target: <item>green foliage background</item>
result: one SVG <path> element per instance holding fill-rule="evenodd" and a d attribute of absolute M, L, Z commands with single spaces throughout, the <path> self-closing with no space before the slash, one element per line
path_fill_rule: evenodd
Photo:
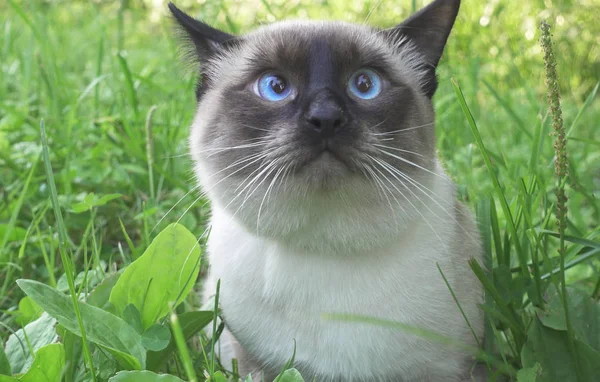
<path fill-rule="evenodd" d="M 55 222 L 48 203 L 50 193 L 40 155 L 39 119 L 45 119 L 56 181 L 77 269 L 115 271 L 140 255 L 160 230 L 178 219 L 198 237 L 204 230 L 209 208 L 196 192 L 188 192 L 195 186 L 185 142 L 194 112 L 195 66 L 185 60 L 163 0 L 98 1 L 41 0 L 0 2 L 0 288 L 0 338 L 5 339 L 25 321 L 16 319 L 32 311 L 18 305 L 24 295 L 14 280 L 26 277 L 56 286 L 64 272 L 57 253 L 58 243 Z M 522 186 L 536 179 L 527 202 L 537 228 L 557 229 L 553 218 L 543 227 L 542 221 L 554 201 L 553 152 L 545 94 L 543 65 L 537 25 L 543 18 L 552 23 L 568 141 L 570 175 L 568 234 L 598 242 L 600 219 L 600 204 L 596 198 L 600 189 L 600 101 L 590 97 L 600 78 L 600 2 L 593 0 L 464 0 L 439 70 L 440 86 L 435 97 L 439 153 L 460 188 L 462 198 L 475 208 L 488 201 L 494 188 L 450 82 L 453 77 L 460 85 L 491 158 L 505 198 L 515 210 L 524 203 Z M 394 25 L 427 2 L 423 1 L 187 0 L 176 1 L 179 8 L 231 33 L 242 33 L 264 23 L 293 18 L 334 19 L 386 27 Z M 600 261 L 592 259 L 566 272 L 569 283 L 591 293 L 597 287 Z M 118 199 L 95 204 L 90 195 L 122 194 Z M 91 212 L 78 213 L 78 203 L 94 203 Z M 498 224 L 504 233 L 506 218 L 498 207 Z M 550 256 L 555 256 L 556 242 L 544 243 Z M 571 260 L 579 254 L 579 247 L 570 252 Z M 513 252 L 510 265 L 516 266 L 518 260 Z"/>

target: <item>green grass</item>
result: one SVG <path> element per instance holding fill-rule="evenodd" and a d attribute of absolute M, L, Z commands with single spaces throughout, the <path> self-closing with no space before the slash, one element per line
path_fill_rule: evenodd
<path fill-rule="evenodd" d="M 157 234 L 177 220 L 198 237 L 205 229 L 209 206 L 191 190 L 195 185 L 185 143 L 194 110 L 194 73 L 184 62 L 163 4 L 152 1 L 10 1 L 0 3 L 0 306 L 0 338 L 6 343 L 10 334 L 38 318 L 42 311 L 18 287 L 16 279 L 35 279 L 73 296 L 71 310 L 78 311 L 74 296 L 90 293 L 97 284 L 109 285 L 113 276 L 143 254 Z M 600 299 L 600 204 L 596 198 L 600 188 L 600 104 L 597 95 L 600 72 L 600 6 L 593 0 L 555 2 L 504 0 L 493 2 L 465 1 L 439 70 L 440 86 L 435 98 L 439 153 L 459 187 L 460 195 L 476 211 L 486 253 L 485 268 L 473 267 L 488 292 L 483 308 L 488 316 L 484 352 L 478 355 L 512 378 L 542 365 L 541 381 L 567 373 L 569 380 L 586 381 L 587 363 L 598 358 L 600 334 L 585 332 L 600 320 L 600 310 L 590 302 Z M 242 33 L 260 24 L 286 18 L 328 18 L 391 27 L 424 1 L 309 2 L 208 0 L 201 6 L 189 0 L 180 0 L 177 5 L 231 33 Z M 563 260 L 569 300 L 570 326 L 562 319 L 562 275 L 557 234 L 552 121 L 546 101 L 543 57 L 537 25 L 544 17 L 552 25 L 567 140 L 569 180 L 566 186 L 569 207 Z M 209 352 L 212 342 L 197 334 L 185 349 L 185 339 L 208 322 L 191 294 L 175 311 L 182 331 L 172 328 L 178 343 L 172 343 L 172 357 L 159 369 L 185 379 L 194 375 L 203 381 L 207 370 L 212 380 L 223 380 Z M 113 355 L 90 339 L 87 351 L 77 336 L 61 335 L 66 361 L 75 360 L 64 380 L 85 376 L 84 363 L 96 371 L 96 380 L 108 380 L 118 368 Z M 40 121 L 44 120 L 48 151 L 43 150 Z M 24 336 L 23 348 L 34 348 L 36 338 Z M 73 329 L 85 327 L 80 313 Z M 102 287 L 94 299 L 102 309 Z M 543 348 L 565 350 L 545 354 Z M 56 347 L 46 353 L 60 357 Z M 547 365 L 565 365 L 558 371 Z M 159 324 L 168 329 L 168 319 Z"/>

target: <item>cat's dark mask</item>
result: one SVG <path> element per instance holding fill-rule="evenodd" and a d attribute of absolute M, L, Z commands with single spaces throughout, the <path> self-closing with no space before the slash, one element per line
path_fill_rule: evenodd
<path fill-rule="evenodd" d="M 200 65 L 201 77 L 197 92 L 198 106 L 190 140 L 190 146 L 199 179 L 214 203 L 236 214 L 256 220 L 256 214 L 281 213 L 281 209 L 299 206 L 312 197 L 343 197 L 346 204 L 355 197 L 363 203 L 366 197 L 375 205 L 393 206 L 395 200 L 410 199 L 419 188 L 428 186 L 436 165 L 433 109 L 431 99 L 437 87 L 435 71 L 459 8 L 460 0 L 437 0 L 394 28 L 382 30 L 366 26 L 339 22 L 285 21 L 262 27 L 243 36 L 233 36 L 213 28 L 187 15 L 170 3 L 169 8 L 191 42 Z M 300 218 L 305 211 L 299 210 L 293 216 Z"/>

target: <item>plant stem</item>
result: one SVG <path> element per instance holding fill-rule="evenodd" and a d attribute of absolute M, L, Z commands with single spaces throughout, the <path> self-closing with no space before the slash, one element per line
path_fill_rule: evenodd
<path fill-rule="evenodd" d="M 96 376 L 90 351 L 88 345 L 84 326 L 78 302 L 78 297 L 75 289 L 74 276 L 74 265 L 72 262 L 72 258 L 68 256 L 67 249 L 67 244 L 68 238 L 59 204 L 56 187 L 49 155 L 48 144 L 45 128 L 44 119 L 40 124 L 41 136 L 43 151 L 43 156 L 48 184 L 50 188 L 51 200 L 58 228 L 59 244 L 59 251 L 65 272 L 74 309 L 77 319 L 82 340 L 84 358 L 90 370 L 90 373 L 93 381 L 96 382 Z"/>
<path fill-rule="evenodd" d="M 549 24 L 542 20 L 539 27 L 541 32 L 540 43 L 543 49 L 546 75 L 546 82 L 548 94 L 547 99 L 552 117 L 555 140 L 554 144 L 555 154 L 555 169 L 557 205 L 556 212 L 559 236 L 560 274 L 561 294 L 567 329 L 569 349 L 574 361 L 577 380 L 581 382 L 581 375 L 574 341 L 573 328 L 570 318 L 565 273 L 565 257 L 566 253 L 565 232 L 567 225 L 567 198 L 565 190 L 568 166 L 566 144 L 566 134 L 563 122 L 557 71 L 556 70 L 556 59 L 554 53 Z"/>

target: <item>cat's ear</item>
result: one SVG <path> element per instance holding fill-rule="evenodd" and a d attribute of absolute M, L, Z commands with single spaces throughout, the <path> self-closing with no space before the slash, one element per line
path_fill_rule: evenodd
<path fill-rule="evenodd" d="M 200 62 L 204 62 L 213 55 L 226 47 L 227 44 L 235 41 L 235 36 L 229 34 L 214 28 L 193 18 L 179 9 L 170 1 L 168 6 L 175 19 L 190 40 L 194 45 L 197 57 Z"/>
<path fill-rule="evenodd" d="M 392 38 L 399 39 L 404 37 L 409 38 L 424 57 L 428 64 L 436 67 L 441 57 L 449 35 L 453 26 L 459 10 L 460 4 L 460 0 L 435 0 L 427 6 L 411 16 L 403 22 L 395 27 L 387 30 Z"/>

